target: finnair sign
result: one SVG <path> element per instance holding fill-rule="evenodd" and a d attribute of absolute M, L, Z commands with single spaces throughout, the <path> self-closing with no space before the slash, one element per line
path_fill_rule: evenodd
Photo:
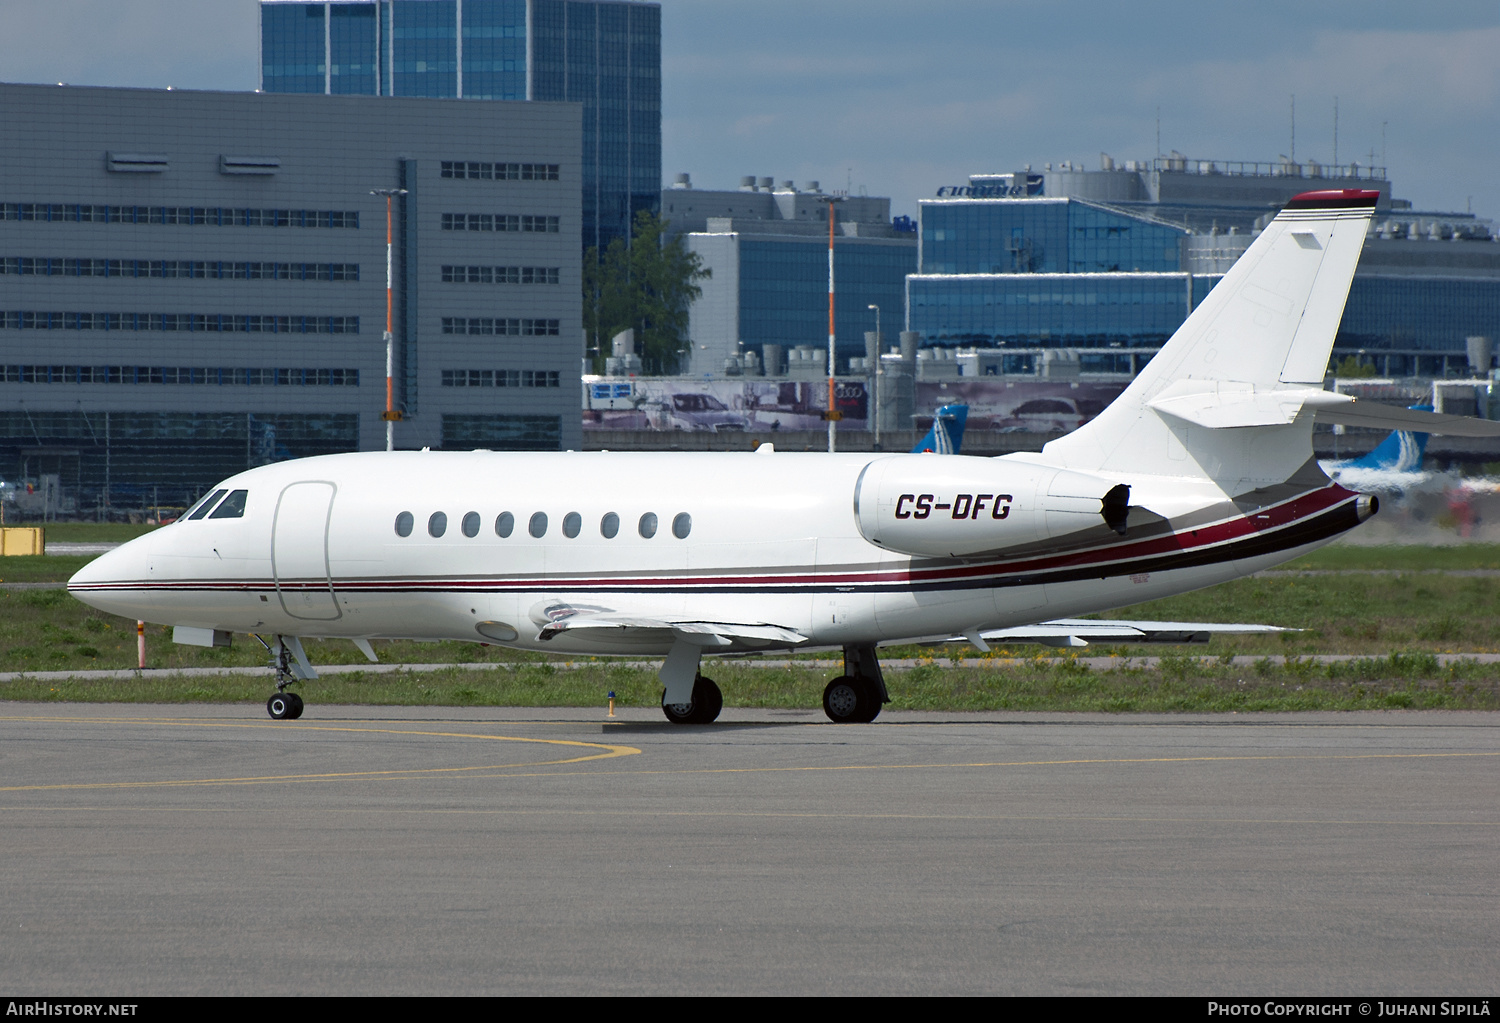
<path fill-rule="evenodd" d="M 1043 175 L 1028 175 L 1024 184 L 1017 183 L 1008 185 L 1001 183 L 992 184 L 940 187 L 936 193 L 936 197 L 991 198 L 1016 198 L 1035 197 L 1043 194 Z"/>

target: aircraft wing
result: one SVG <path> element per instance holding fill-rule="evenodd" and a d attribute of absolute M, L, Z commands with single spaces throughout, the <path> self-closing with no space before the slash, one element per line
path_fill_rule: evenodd
<path fill-rule="evenodd" d="M 542 641 L 550 641 L 565 633 L 573 633 L 586 641 L 591 635 L 608 636 L 611 642 L 639 643 L 644 646 L 670 646 L 680 639 L 695 646 L 727 652 L 793 647 L 808 643 L 808 637 L 785 627 L 761 623 L 725 623 L 673 617 L 645 617 L 612 611 L 595 613 L 579 613 L 551 622 L 542 628 L 538 637 Z"/>
<path fill-rule="evenodd" d="M 1059 647 L 1084 647 L 1091 642 L 1112 644 L 1129 643 L 1173 644 L 1206 643 L 1212 634 L 1263 634 L 1299 631 L 1274 626 L 1251 624 L 1073 619 L 1058 619 L 1034 625 L 984 631 L 951 637 L 948 642 L 969 642 L 983 650 L 990 644 L 1031 643 Z"/>

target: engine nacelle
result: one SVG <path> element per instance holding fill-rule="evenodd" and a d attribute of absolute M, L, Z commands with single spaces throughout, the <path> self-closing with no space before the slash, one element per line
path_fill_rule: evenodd
<path fill-rule="evenodd" d="M 943 455 L 919 454 L 894 456 L 869 463 L 856 482 L 854 502 L 858 528 L 867 540 L 889 550 L 920 556 L 976 556 L 1075 533 L 1103 524 L 1124 536 L 1129 487 L 1083 473 L 1000 459 Z"/>

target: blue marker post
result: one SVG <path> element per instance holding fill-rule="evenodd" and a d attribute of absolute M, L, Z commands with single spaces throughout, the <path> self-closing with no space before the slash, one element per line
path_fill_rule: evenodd
<path fill-rule="evenodd" d="M 607 716 L 612 718 L 616 716 L 614 712 L 614 702 L 616 694 L 613 690 L 608 693 L 608 712 Z"/>

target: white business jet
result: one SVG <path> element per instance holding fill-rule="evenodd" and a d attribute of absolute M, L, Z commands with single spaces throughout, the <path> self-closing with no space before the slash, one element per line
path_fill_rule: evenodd
<path fill-rule="evenodd" d="M 1079 620 L 1079 616 L 1216 584 L 1283 563 L 1335 538 L 1376 512 L 1376 499 L 1333 485 L 1312 456 L 1314 422 L 1489 435 L 1498 424 L 1357 403 L 1320 386 L 1377 195 L 1374 191 L 1306 192 L 1287 205 L 1124 393 L 1095 420 L 1037 452 L 993 458 L 928 454 L 718 453 L 381 452 L 316 457 L 259 467 L 225 480 L 178 522 L 97 558 L 69 581 L 74 596 L 109 613 L 175 626 L 176 641 L 220 646 L 235 632 L 273 637 L 278 690 L 267 703 L 273 718 L 296 718 L 304 705 L 287 684 L 315 677 L 302 638 L 349 638 L 373 661 L 372 639 L 464 640 L 568 654 L 662 657 L 663 710 L 673 722 L 707 723 L 722 709 L 721 691 L 698 672 L 701 656 L 842 648 L 846 672 L 824 691 L 824 709 L 837 722 L 871 721 L 889 698 L 876 655 L 879 644 L 964 638 L 983 650 L 992 642 L 1081 646 L 1094 641 L 1185 641 L 1254 626 Z"/>

